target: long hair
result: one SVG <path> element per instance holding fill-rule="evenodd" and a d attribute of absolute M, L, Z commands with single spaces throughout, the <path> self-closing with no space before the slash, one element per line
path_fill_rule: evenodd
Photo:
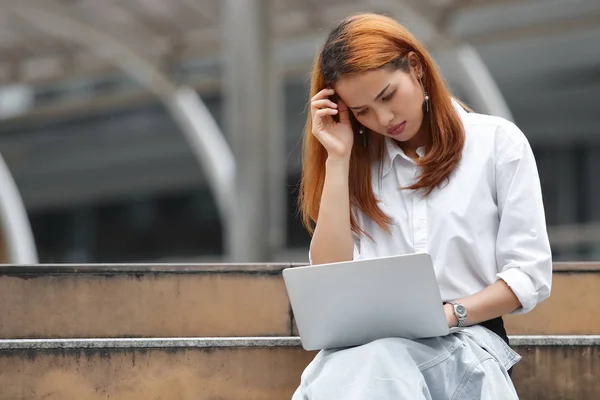
<path fill-rule="evenodd" d="M 430 112 L 424 115 L 423 123 L 429 123 L 432 142 L 427 154 L 416 162 L 422 171 L 414 184 L 402 189 L 421 191 L 426 196 L 448 179 L 460 161 L 465 138 L 464 130 L 461 121 L 452 104 L 450 93 L 436 64 L 424 46 L 403 26 L 391 18 L 376 14 L 360 14 L 346 19 L 331 31 L 322 49 L 316 57 L 311 77 L 310 98 L 326 87 L 332 87 L 343 76 L 358 74 L 383 68 L 394 68 L 409 71 L 408 55 L 411 51 L 418 57 L 423 73 L 423 84 L 430 96 Z M 367 148 L 355 142 L 350 156 L 349 193 L 351 209 L 360 209 L 383 229 L 389 232 L 390 219 L 379 207 L 372 188 L 371 167 L 374 161 L 381 162 L 384 149 L 384 136 L 367 131 L 369 142 Z M 299 198 L 299 206 L 304 226 L 312 235 L 317 220 L 325 178 L 326 150 L 312 133 L 312 120 L 309 113 L 303 135 L 302 174 Z M 351 210 L 351 228 L 355 234 L 365 234 Z M 351 123 L 356 136 L 358 124 L 352 113 L 350 113 Z"/>

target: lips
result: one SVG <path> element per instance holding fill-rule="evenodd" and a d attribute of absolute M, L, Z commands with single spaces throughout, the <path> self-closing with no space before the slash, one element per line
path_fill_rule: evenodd
<path fill-rule="evenodd" d="M 400 135 L 403 131 L 406 125 L 406 121 L 403 122 L 392 127 L 387 130 L 388 134 L 395 136 Z"/>

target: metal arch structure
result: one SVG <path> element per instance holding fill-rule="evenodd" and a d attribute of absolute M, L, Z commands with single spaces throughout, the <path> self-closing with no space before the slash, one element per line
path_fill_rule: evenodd
<path fill-rule="evenodd" d="M 221 218 L 227 228 L 226 237 L 229 252 L 238 261 L 268 261 L 262 258 L 266 253 L 265 241 L 277 242 L 277 230 L 255 229 L 271 217 L 264 206 L 276 209 L 281 200 L 273 201 L 275 181 L 265 187 L 261 182 L 259 191 L 251 183 L 259 182 L 260 172 L 280 181 L 272 160 L 265 164 L 264 158 L 247 165 L 243 161 L 248 161 L 250 156 L 265 155 L 254 143 L 249 143 L 248 148 L 234 150 L 241 158 L 236 157 L 225 141 L 223 134 L 194 90 L 176 85 L 147 57 L 137 50 L 133 38 L 112 31 L 52 0 L 37 1 L 9 0 L 2 2 L 6 10 L 29 22 L 43 32 L 80 44 L 124 70 L 162 101 L 182 130 L 196 159 L 206 173 L 209 184 L 216 200 Z M 509 109 L 489 71 L 473 47 L 457 39 L 446 31 L 424 12 L 418 0 L 367 0 L 367 4 L 386 10 L 394 17 L 403 22 L 436 51 L 442 50 L 447 56 L 444 68 L 466 92 L 476 107 L 484 112 L 512 119 Z M 260 99 L 268 100 L 264 93 L 274 93 L 280 89 L 269 88 L 272 82 L 256 70 L 271 70 L 268 63 L 251 64 L 258 59 L 249 55 L 244 47 L 234 49 L 233 41 L 225 35 L 225 51 L 235 61 L 241 61 L 251 72 L 260 82 L 242 83 L 243 88 L 237 93 L 228 92 L 237 111 L 241 100 L 251 91 L 257 90 L 263 92 Z M 242 1 L 229 0 L 226 4 L 237 7 L 227 7 L 225 29 L 234 28 L 239 21 L 255 31 L 258 23 L 267 23 L 266 1 L 254 0 L 246 4 Z M 269 138 L 269 149 L 281 148 L 280 144 L 274 145 L 276 126 L 282 124 L 273 121 L 267 122 L 255 123 L 249 136 L 257 140 Z M 258 42 L 267 38 L 264 31 L 256 31 L 246 40 L 257 53 L 265 54 L 270 51 Z M 266 116 L 264 108 L 247 102 L 256 114 L 241 113 L 250 120 Z M 249 208 L 243 213 L 238 205 L 244 195 L 249 201 Z M 239 135 L 241 115 L 234 118 L 234 135 Z M 226 64 L 228 77 L 236 78 L 237 72 Z M 269 132 L 267 137 L 257 134 L 261 130 Z M 236 158 L 243 169 L 236 171 Z M 447 9 L 450 16 L 454 1 Z M 261 10 L 251 10 L 249 3 Z M 245 16 L 240 11 L 242 6 L 247 12 Z"/>
<path fill-rule="evenodd" d="M 502 117 L 513 122 L 513 116 L 496 82 L 475 48 L 469 44 L 464 43 L 454 50 L 454 53 L 450 60 L 455 66 L 458 72 L 454 78 L 469 95 L 478 109 L 485 113 Z"/>
<path fill-rule="evenodd" d="M 457 39 L 454 35 L 441 28 L 430 18 L 423 13 L 418 0 L 369 0 L 370 4 L 379 7 L 384 7 L 390 10 L 393 17 L 403 22 L 418 36 L 425 42 L 429 44 L 433 51 L 441 53 L 440 61 L 447 76 L 451 77 L 468 95 L 475 106 L 481 112 L 502 117 L 512 121 L 513 116 L 497 84 L 475 48 L 469 44 Z M 445 20 L 451 18 L 453 5 L 460 3 L 456 0 L 447 5 Z"/>
<path fill-rule="evenodd" d="M 99 56 L 108 60 L 126 72 L 148 90 L 157 96 L 164 104 L 184 134 L 196 159 L 207 175 L 207 179 L 214 195 L 222 221 L 228 225 L 231 220 L 235 174 L 235 158 L 220 129 L 203 102 L 193 89 L 185 86 L 179 86 L 173 82 L 148 59 L 135 50 L 135 46 L 128 45 L 129 39 L 96 25 L 94 21 L 86 20 L 66 7 L 48 0 L 36 2 L 18 0 L 3 2 L 4 9 L 21 18 L 47 34 L 80 44 Z"/>
<path fill-rule="evenodd" d="M 38 264 L 38 258 L 34 238 L 24 205 L 18 189 L 6 164 L 2 156 L 0 154 L 0 226 L 4 234 L 6 250 L 8 257 L 8 263 L 13 264 Z"/>

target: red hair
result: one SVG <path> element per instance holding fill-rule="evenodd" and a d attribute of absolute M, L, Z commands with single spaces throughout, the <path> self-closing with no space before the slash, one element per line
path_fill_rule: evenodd
<path fill-rule="evenodd" d="M 430 96 L 430 112 L 424 115 L 423 124 L 429 119 L 432 142 L 425 156 L 417 161 L 421 171 L 418 181 L 404 189 L 422 191 L 425 197 L 448 179 L 460 161 L 464 142 L 464 128 L 451 100 L 451 95 L 437 66 L 425 47 L 401 24 L 389 17 L 375 14 L 361 14 L 346 19 L 332 30 L 322 50 L 315 60 L 311 78 L 310 99 L 325 87 L 332 87 L 343 76 L 362 73 L 383 68 L 391 68 L 409 71 L 408 54 L 412 52 L 417 56 L 423 73 L 423 84 Z M 349 184 L 350 208 L 361 210 L 386 231 L 391 220 L 378 206 L 371 182 L 371 167 L 374 161 L 381 162 L 384 152 L 384 136 L 367 131 L 369 138 L 368 146 L 353 145 L 350 161 Z M 304 226 L 312 235 L 313 225 L 317 220 L 325 178 L 326 150 L 312 133 L 312 119 L 308 114 L 303 136 L 302 173 L 299 198 L 299 206 Z M 358 234 L 365 233 L 358 224 L 355 216 L 350 213 L 352 231 Z M 356 135 L 358 123 L 350 112 L 351 122 Z"/>

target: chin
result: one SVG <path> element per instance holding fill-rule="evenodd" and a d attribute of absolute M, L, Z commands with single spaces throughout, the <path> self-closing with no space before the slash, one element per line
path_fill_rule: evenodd
<path fill-rule="evenodd" d="M 400 136 L 389 136 L 393 139 L 399 142 L 405 142 L 410 140 L 411 138 L 412 140 L 412 136 L 402 135 L 398 135 Z"/>
<path fill-rule="evenodd" d="M 409 141 L 415 137 L 416 135 L 416 133 L 414 132 L 410 133 L 404 132 L 400 135 L 396 136 L 388 135 L 386 133 L 386 136 L 391 138 L 399 142 L 405 142 Z"/>

